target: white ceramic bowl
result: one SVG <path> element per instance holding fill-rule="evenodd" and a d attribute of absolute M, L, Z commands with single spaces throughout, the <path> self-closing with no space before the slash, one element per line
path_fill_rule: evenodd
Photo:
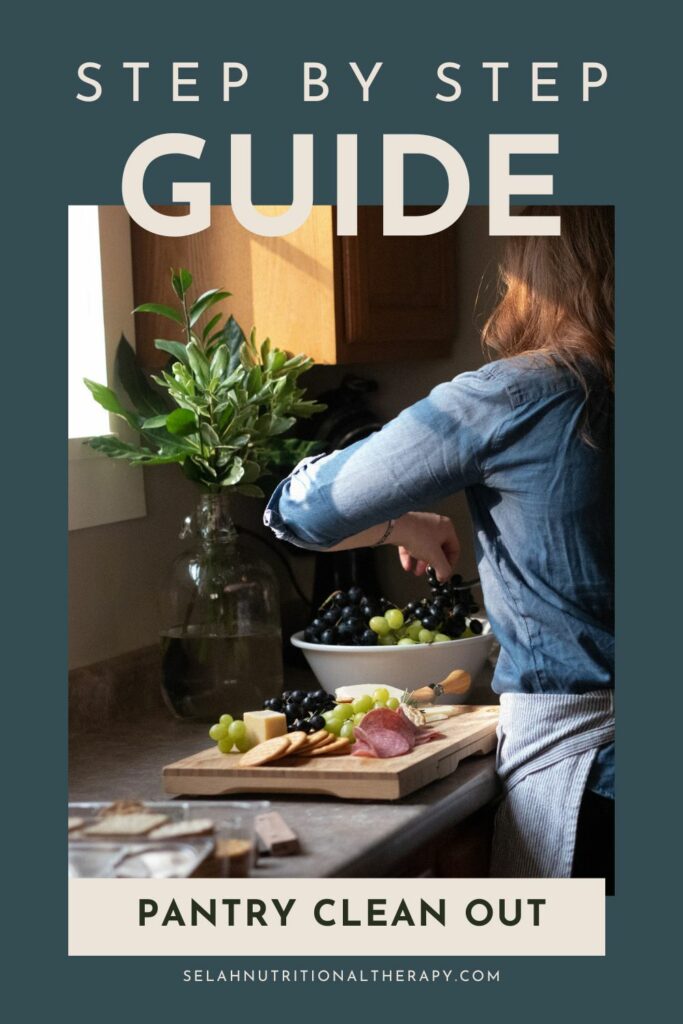
<path fill-rule="evenodd" d="M 366 684 L 379 687 L 390 685 L 403 690 L 410 690 L 441 681 L 454 669 L 462 669 L 470 673 L 474 681 L 490 654 L 494 639 L 488 622 L 484 620 L 484 631 L 480 636 L 426 645 L 360 647 L 340 645 L 311 644 L 303 640 L 303 630 L 291 636 L 291 643 L 302 650 L 313 672 L 324 690 L 332 694 L 340 687 L 358 684 Z M 467 701 L 467 694 L 459 695 L 444 695 L 438 699 L 438 703 L 458 704 Z"/>

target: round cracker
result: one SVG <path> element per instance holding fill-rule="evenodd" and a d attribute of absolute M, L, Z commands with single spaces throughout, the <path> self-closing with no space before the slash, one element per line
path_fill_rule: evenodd
<path fill-rule="evenodd" d="M 307 734 L 307 742 L 318 742 L 322 738 L 326 736 L 330 735 L 325 728 Z"/>
<path fill-rule="evenodd" d="M 306 743 L 302 750 L 307 750 L 312 749 L 328 741 L 334 737 L 324 729 L 322 729 L 311 734 L 308 734 L 306 738 Z"/>
<path fill-rule="evenodd" d="M 240 759 L 239 764 L 240 767 L 255 767 L 278 759 L 286 754 L 290 748 L 289 736 L 284 736 L 274 737 L 259 744 L 244 753 Z"/>
<path fill-rule="evenodd" d="M 309 738 L 305 732 L 301 731 L 295 731 L 288 734 L 287 737 L 289 745 L 287 752 L 287 754 L 292 754 L 298 751 L 306 745 Z"/>
<path fill-rule="evenodd" d="M 311 749 L 308 742 L 309 736 L 300 730 L 288 735 L 295 738 L 290 743 L 289 747 L 281 759 L 286 760 L 290 758 L 299 758 L 307 755 L 308 750 Z"/>
<path fill-rule="evenodd" d="M 322 738 L 316 745 L 316 749 L 323 747 L 331 743 L 336 741 L 339 737 L 338 735 L 332 733 L 328 733 L 326 737 Z"/>
<path fill-rule="evenodd" d="M 311 751 L 308 756 L 313 757 L 318 757 L 344 753 L 350 749 L 352 745 L 348 739 L 344 737 L 338 737 L 331 743 L 327 743 Z"/>
<path fill-rule="evenodd" d="M 328 732 L 326 735 L 313 743 L 307 745 L 297 752 L 298 756 L 308 756 L 311 751 L 321 749 L 336 741 L 338 737 Z"/>

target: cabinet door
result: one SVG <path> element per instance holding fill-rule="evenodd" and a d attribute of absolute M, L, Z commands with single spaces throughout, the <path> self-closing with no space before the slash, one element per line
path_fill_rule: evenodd
<path fill-rule="evenodd" d="M 212 287 L 225 287 L 233 296 L 207 315 L 212 317 L 219 309 L 227 316 L 231 313 L 247 333 L 255 324 L 259 342 L 269 335 L 274 345 L 295 352 L 305 352 L 321 363 L 336 363 L 336 324 L 334 286 L 332 209 L 328 206 L 316 206 L 300 229 L 283 237 L 254 236 L 238 223 L 230 207 L 212 207 L 210 228 L 188 237 L 168 237 L 149 233 L 133 223 L 131 229 L 135 302 L 178 303 L 170 288 L 170 267 L 185 267 L 193 273 L 195 285 L 192 297 Z M 155 338 L 179 339 L 182 333 L 162 318 L 147 314 L 137 314 L 136 333 L 138 353 L 145 366 L 157 368 L 164 365 L 168 357 L 154 348 Z M 186 207 L 156 207 L 166 215 L 180 215 Z M 275 214 L 281 211 L 281 207 L 262 207 L 263 212 Z"/>
<path fill-rule="evenodd" d="M 434 235 L 420 236 L 384 236 L 382 232 L 382 207 L 359 207 L 357 236 L 337 238 L 337 362 L 356 362 L 448 355 L 455 334 L 456 323 L 454 227 Z M 416 215 L 429 212 L 429 207 L 411 207 L 405 212 Z"/>

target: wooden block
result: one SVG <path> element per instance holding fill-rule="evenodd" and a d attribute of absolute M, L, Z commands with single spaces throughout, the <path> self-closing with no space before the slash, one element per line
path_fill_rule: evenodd
<path fill-rule="evenodd" d="M 216 839 L 213 850 L 197 868 L 194 873 L 194 877 L 248 877 L 254 853 L 253 843 L 245 839 Z"/>
<path fill-rule="evenodd" d="M 285 856 L 294 854 L 299 852 L 300 848 L 298 837 L 287 824 L 278 812 L 270 812 L 256 817 L 255 822 L 255 831 L 266 849 L 272 856 Z"/>

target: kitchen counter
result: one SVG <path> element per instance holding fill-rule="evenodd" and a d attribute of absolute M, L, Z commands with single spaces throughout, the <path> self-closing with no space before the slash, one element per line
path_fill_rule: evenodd
<path fill-rule="evenodd" d="M 320 796 L 255 795 L 255 799 L 268 799 L 298 834 L 303 848 L 299 855 L 280 858 L 261 857 L 253 875 L 260 877 L 386 876 L 413 873 L 426 863 L 425 850 L 443 850 L 448 843 L 457 845 L 457 828 L 492 803 L 498 792 L 493 755 L 470 758 L 460 764 L 456 772 L 397 802 L 346 801 Z M 104 801 L 128 798 L 151 800 L 168 799 L 162 790 L 161 767 L 209 746 L 206 725 L 175 721 L 165 711 L 149 711 L 132 722 L 109 721 L 101 730 L 93 728 L 75 733 L 70 741 L 69 796 L 70 801 Z M 484 866 L 470 873 L 485 874 Z"/>

